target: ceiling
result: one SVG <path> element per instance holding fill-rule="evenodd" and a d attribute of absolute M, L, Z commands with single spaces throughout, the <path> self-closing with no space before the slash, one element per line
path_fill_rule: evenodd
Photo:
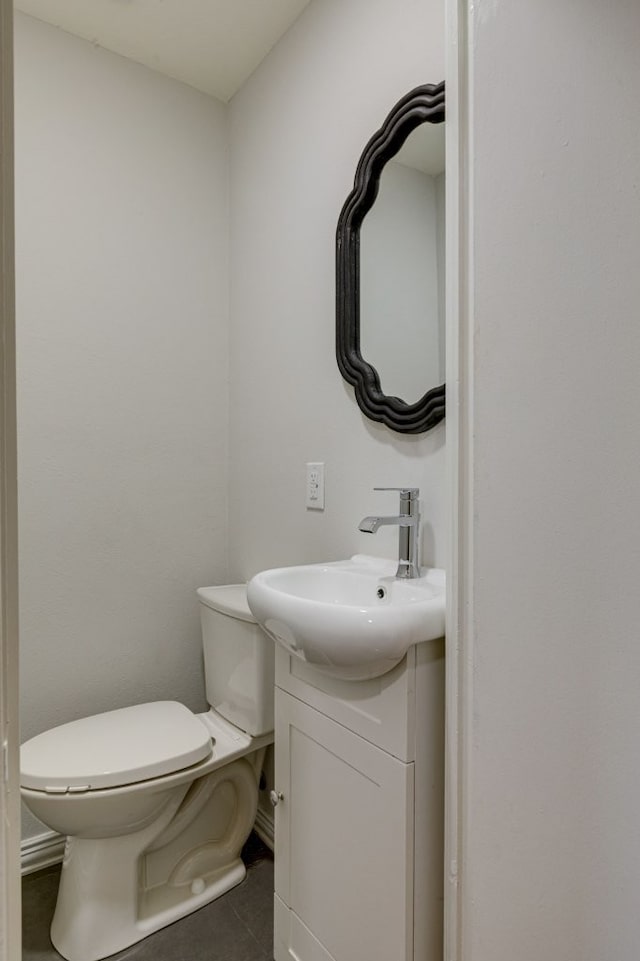
<path fill-rule="evenodd" d="M 227 103 L 305 8 L 311 0 L 14 0 L 16 9 L 187 84 Z"/>
<path fill-rule="evenodd" d="M 445 124 L 423 123 L 412 131 L 398 153 L 393 159 L 404 165 L 418 170 L 431 176 L 437 176 L 445 171 Z"/>

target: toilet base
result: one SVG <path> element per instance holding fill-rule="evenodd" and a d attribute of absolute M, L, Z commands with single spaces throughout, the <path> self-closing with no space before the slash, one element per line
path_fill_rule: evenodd
<path fill-rule="evenodd" d="M 105 903 L 101 900 L 97 905 L 98 920 L 92 910 L 92 902 L 85 891 L 82 898 L 82 911 L 78 911 L 78 905 L 67 904 L 70 910 L 59 910 L 62 901 L 59 899 L 51 929 L 51 942 L 66 961 L 97 961 L 131 946 L 157 931 L 215 900 L 243 881 L 246 875 L 246 868 L 240 857 L 228 866 L 211 873 L 215 876 L 198 879 L 190 885 L 173 888 L 165 887 L 153 892 L 156 896 L 146 898 L 146 917 L 132 918 L 128 902 L 112 903 L 106 908 L 111 922 L 105 926 Z"/>
<path fill-rule="evenodd" d="M 240 758 L 177 790 L 157 819 L 140 831 L 122 836 L 95 839 L 72 837 L 67 840 L 56 907 L 51 927 L 51 940 L 57 951 L 68 961 L 98 961 L 126 948 L 221 896 L 245 878 L 246 868 L 239 856 L 242 845 L 250 833 L 257 805 L 257 774 L 246 758 Z"/>

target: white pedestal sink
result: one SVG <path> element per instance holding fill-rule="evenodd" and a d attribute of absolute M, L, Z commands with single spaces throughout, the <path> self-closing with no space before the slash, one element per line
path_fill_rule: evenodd
<path fill-rule="evenodd" d="M 402 579 L 394 577 L 398 562 L 356 554 L 348 560 L 267 570 L 256 575 L 248 584 L 248 601 L 253 614 L 266 632 L 290 653 L 300 657 L 322 673 L 352 680 L 361 680 L 379 676 L 391 670 L 404 656 L 410 646 L 444 636 L 445 621 L 445 572 L 439 569 L 422 567 L 420 578 Z"/>

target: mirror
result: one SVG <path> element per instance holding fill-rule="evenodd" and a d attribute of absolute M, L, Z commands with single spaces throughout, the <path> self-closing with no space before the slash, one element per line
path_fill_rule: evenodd
<path fill-rule="evenodd" d="M 427 386 L 444 383 L 444 256 L 445 147 L 443 124 L 425 124 L 412 131 L 396 156 L 386 164 L 380 178 L 376 201 L 364 218 L 360 232 L 360 351 L 379 374 L 382 392 L 386 395 L 395 395 L 410 403 L 419 402 Z"/>
<path fill-rule="evenodd" d="M 337 298 L 336 353 L 341 374 L 355 389 L 357 402 L 366 416 L 404 434 L 428 431 L 445 416 L 444 360 L 444 84 L 417 87 L 399 101 L 366 146 L 358 164 L 353 189 L 343 207 L 338 223 L 336 244 Z"/>

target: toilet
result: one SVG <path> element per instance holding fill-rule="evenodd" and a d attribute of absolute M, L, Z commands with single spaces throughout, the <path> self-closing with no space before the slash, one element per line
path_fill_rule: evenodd
<path fill-rule="evenodd" d="M 253 826 L 257 809 L 258 787 L 266 748 L 273 740 L 274 648 L 249 611 L 245 585 L 198 588 L 202 628 L 206 690 L 210 711 L 197 715 L 175 700 L 136 705 L 72 721 L 33 737 L 21 747 L 21 794 L 29 810 L 46 825 L 67 837 L 56 907 L 51 928 L 52 944 L 67 961 L 97 961 L 125 948 L 218 897 L 243 880 L 247 872 L 239 853 Z"/>

